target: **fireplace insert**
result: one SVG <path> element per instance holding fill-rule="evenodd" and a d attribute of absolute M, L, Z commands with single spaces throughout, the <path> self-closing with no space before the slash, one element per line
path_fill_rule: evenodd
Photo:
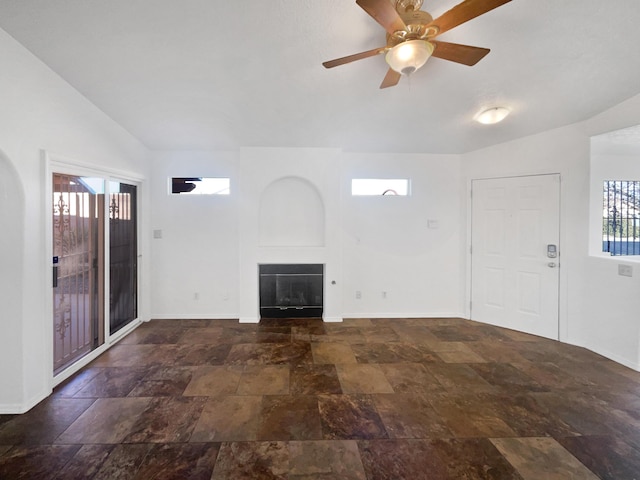
<path fill-rule="evenodd" d="M 322 317 L 323 309 L 323 279 L 324 265 L 320 264 L 260 264 L 259 270 L 260 314 L 262 318 Z"/>

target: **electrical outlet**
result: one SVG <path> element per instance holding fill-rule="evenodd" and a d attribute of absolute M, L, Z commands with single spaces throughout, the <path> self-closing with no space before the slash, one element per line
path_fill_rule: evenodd
<path fill-rule="evenodd" d="M 199 300 L 199 294 L 200 293 L 196 292 L 194 294 L 194 300 Z"/>
<path fill-rule="evenodd" d="M 362 297 L 361 291 L 356 291 L 355 294 L 355 298 L 357 299 L 361 299 Z"/>
<path fill-rule="evenodd" d="M 630 265 L 623 264 L 619 264 L 618 267 L 618 274 L 621 276 L 632 277 L 633 275 L 633 267 Z"/>
<path fill-rule="evenodd" d="M 385 299 L 387 298 L 387 293 L 386 291 L 382 291 L 382 298 Z"/>

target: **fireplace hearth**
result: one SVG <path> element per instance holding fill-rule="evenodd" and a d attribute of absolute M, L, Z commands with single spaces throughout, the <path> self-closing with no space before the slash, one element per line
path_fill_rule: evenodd
<path fill-rule="evenodd" d="M 323 309 L 323 282 L 324 265 L 320 264 L 260 264 L 259 270 L 260 314 L 262 318 L 322 317 Z"/>

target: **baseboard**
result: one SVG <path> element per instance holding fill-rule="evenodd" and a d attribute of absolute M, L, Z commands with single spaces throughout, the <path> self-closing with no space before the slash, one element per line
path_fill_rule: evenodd
<path fill-rule="evenodd" d="M 30 410 L 43 400 L 52 394 L 52 389 L 47 391 L 43 391 L 30 399 L 26 401 L 22 404 L 0 404 L 0 414 L 24 414 Z"/>
<path fill-rule="evenodd" d="M 238 313 L 216 314 L 201 313 L 199 314 L 191 314 L 177 313 L 175 314 L 152 314 L 151 317 L 152 320 L 158 319 L 161 320 L 201 320 L 199 319 L 206 320 L 238 320 Z"/>
<path fill-rule="evenodd" d="M 323 316 L 323 321 L 327 323 L 338 323 L 343 322 L 343 317 L 329 316 Z"/>
<path fill-rule="evenodd" d="M 373 312 L 369 313 L 343 313 L 341 318 L 352 318 L 356 319 L 367 318 L 375 318 L 379 319 L 388 318 L 395 318 L 400 319 L 405 318 L 418 319 L 422 318 L 426 319 L 431 318 L 465 318 L 463 314 L 458 313 L 446 312 L 413 313 L 388 313 Z"/>
<path fill-rule="evenodd" d="M 613 361 L 631 369 L 640 372 L 640 363 L 634 362 L 615 353 L 611 352 L 606 349 L 595 346 L 588 344 L 577 343 L 571 342 L 563 342 L 572 345 L 584 348 L 607 358 Z"/>
<path fill-rule="evenodd" d="M 240 317 L 238 321 L 240 322 L 238 323 L 244 323 L 255 324 L 259 323 L 260 320 L 259 317 Z"/>

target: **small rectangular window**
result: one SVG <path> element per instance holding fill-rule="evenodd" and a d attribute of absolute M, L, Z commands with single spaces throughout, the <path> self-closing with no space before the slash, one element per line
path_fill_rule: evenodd
<path fill-rule="evenodd" d="M 352 179 L 351 192 L 353 196 L 379 196 L 383 195 L 394 196 L 405 196 L 409 195 L 409 179 Z"/>
<path fill-rule="evenodd" d="M 640 181 L 618 180 L 608 180 L 604 182 L 603 195 L 603 242 L 602 251 L 615 255 L 640 255 Z"/>
<path fill-rule="evenodd" d="M 171 180 L 171 193 L 183 195 L 187 194 L 194 195 L 230 195 L 230 178 L 198 177 L 173 177 Z"/>

